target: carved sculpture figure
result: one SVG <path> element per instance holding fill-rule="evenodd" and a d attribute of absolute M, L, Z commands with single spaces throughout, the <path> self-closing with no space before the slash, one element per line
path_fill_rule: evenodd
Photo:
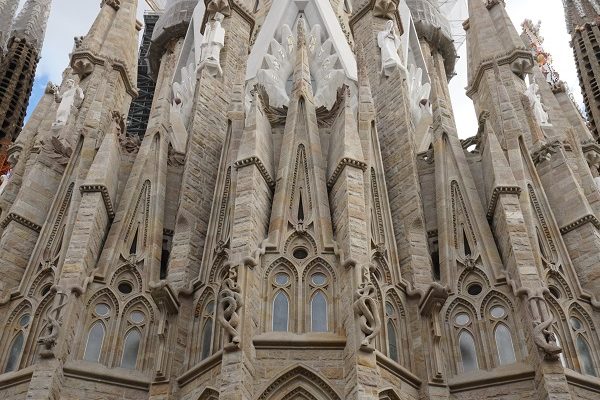
<path fill-rule="evenodd" d="M 410 96 L 410 107 L 415 123 L 417 137 L 421 138 L 426 134 L 433 122 L 432 109 L 429 99 L 431 89 L 431 85 L 428 81 L 423 85 L 423 70 L 411 64 L 408 70 L 408 88 Z"/>
<path fill-rule="evenodd" d="M 538 123 L 542 126 L 549 126 L 549 117 L 547 113 L 541 100 L 541 96 L 539 94 L 539 88 L 536 83 L 532 83 L 528 88 L 525 93 L 527 96 L 531 105 L 532 111 Z"/>
<path fill-rule="evenodd" d="M 394 22 L 390 19 L 386 24 L 385 29 L 378 33 L 378 45 L 381 50 L 381 62 L 382 64 L 381 69 L 383 74 L 388 78 L 396 68 L 400 68 L 406 75 L 407 72 L 398 52 L 401 45 L 401 40 L 395 32 L 394 29 Z"/>
<path fill-rule="evenodd" d="M 364 336 L 361 342 L 361 347 L 364 349 L 370 349 L 372 339 L 379 333 L 381 326 L 380 318 L 378 313 L 378 309 L 376 301 L 376 291 L 375 287 L 371 281 L 368 267 L 363 267 L 361 282 L 356 292 L 354 306 L 354 310 L 360 321 L 360 328 Z"/>
<path fill-rule="evenodd" d="M 68 79 L 65 85 L 65 89 L 63 93 L 55 92 L 55 101 L 60 104 L 57 109 L 55 121 L 53 125 L 54 128 L 59 128 L 65 125 L 74 108 L 78 109 L 83 103 L 85 96 L 82 88 L 75 84 L 74 79 Z"/>
<path fill-rule="evenodd" d="M 52 350 L 56 344 L 62 321 L 62 309 L 66 306 L 68 297 L 67 293 L 57 287 L 53 287 L 52 290 L 56 293 L 53 307 L 49 310 L 47 315 L 48 323 L 47 334 L 38 338 L 38 343 L 42 344 L 44 349 L 45 350 L 40 354 L 45 357 L 52 357 Z"/>
<path fill-rule="evenodd" d="M 548 287 L 542 287 L 535 290 L 528 288 L 518 288 L 517 283 L 511 279 L 506 279 L 513 291 L 514 295 L 526 297 L 531 315 L 533 320 L 533 339 L 535 344 L 544 354 L 546 359 L 556 360 L 562 351 L 561 347 L 558 343 L 555 335 L 550 328 L 554 322 L 554 318 L 547 305 L 544 294 L 549 292 Z"/>
<path fill-rule="evenodd" d="M 201 48 L 201 61 L 198 70 L 206 69 L 211 76 L 222 76 L 222 69 L 220 63 L 220 53 L 224 45 L 225 35 L 225 31 L 222 27 L 222 22 L 224 18 L 223 14 L 217 12 L 211 21 L 207 24 L 204 35 L 204 39 Z"/>
<path fill-rule="evenodd" d="M 196 78 L 193 72 L 194 71 L 193 62 L 181 69 L 180 77 L 180 82 L 174 82 L 172 87 L 173 95 L 170 112 L 171 134 L 170 141 L 175 151 L 179 153 L 184 153 L 188 135 L 186 127 L 192 112 L 193 104 L 193 99 L 196 82 Z"/>
<path fill-rule="evenodd" d="M 223 282 L 218 297 L 218 301 L 220 309 L 219 321 L 227 333 L 228 337 L 227 342 L 237 346 L 240 342 L 240 334 L 238 330 L 240 319 L 238 311 L 242 305 L 241 288 L 237 282 L 238 274 L 237 265 L 230 265 L 227 278 Z"/>
<path fill-rule="evenodd" d="M 0 175 L 0 194 L 2 194 L 9 182 L 12 174 L 11 170 L 9 170 L 6 174 L 2 175 Z"/>

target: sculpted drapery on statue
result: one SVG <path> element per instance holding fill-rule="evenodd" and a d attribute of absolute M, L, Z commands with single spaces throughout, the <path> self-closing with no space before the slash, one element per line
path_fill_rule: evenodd
<path fill-rule="evenodd" d="M 225 37 L 225 31 L 222 26 L 222 22 L 224 18 L 223 14 L 217 12 L 211 21 L 207 24 L 204 35 L 204 40 L 201 46 L 201 61 L 198 70 L 206 69 L 211 76 L 222 76 L 222 69 L 220 63 L 220 53 L 224 45 Z"/>
<path fill-rule="evenodd" d="M 546 126 L 550 125 L 548 113 L 547 113 L 541 100 L 541 96 L 539 94 L 539 89 L 538 85 L 534 81 L 528 88 L 525 93 L 529 100 L 534 115 L 538 123 L 542 126 Z"/>
<path fill-rule="evenodd" d="M 77 85 L 73 79 L 68 79 L 65 84 L 65 89 L 63 93 L 55 92 L 55 99 L 59 104 L 57 109 L 55 121 L 52 128 L 59 128 L 65 126 L 71 113 L 75 107 L 77 110 L 82 104 L 85 98 L 83 90 L 80 86 Z"/>
<path fill-rule="evenodd" d="M 381 72 L 388 78 L 396 68 L 400 68 L 403 76 L 407 76 L 406 68 L 403 63 L 398 52 L 401 45 L 401 40 L 394 30 L 394 22 L 390 19 L 386 24 L 385 29 L 378 33 L 378 45 L 381 50 Z"/>

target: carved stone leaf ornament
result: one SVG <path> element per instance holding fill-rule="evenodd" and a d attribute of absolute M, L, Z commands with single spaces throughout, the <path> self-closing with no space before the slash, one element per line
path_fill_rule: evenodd
<path fill-rule="evenodd" d="M 305 18 L 298 18 L 298 30 L 303 31 L 308 53 L 311 76 L 314 80 L 314 93 L 315 103 L 318 108 L 322 106 L 329 110 L 332 109 L 337 99 L 337 91 L 346 81 L 346 75 L 343 69 L 337 68 L 339 58 L 332 39 L 322 40 L 322 27 L 316 23 L 308 33 Z M 280 30 L 281 42 L 273 39 L 270 45 L 270 52 L 265 55 L 265 62 L 268 68 L 259 70 L 257 74 L 258 83 L 264 87 L 268 95 L 270 105 L 277 108 L 288 106 L 290 99 L 286 84 L 293 71 L 296 58 L 297 33 L 293 32 L 291 27 L 284 24 Z"/>

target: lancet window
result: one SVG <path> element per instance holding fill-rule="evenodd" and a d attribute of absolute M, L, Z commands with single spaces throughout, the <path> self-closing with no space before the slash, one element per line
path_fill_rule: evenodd
<path fill-rule="evenodd" d="M 304 280 L 306 295 L 305 297 L 308 301 L 307 330 L 313 332 L 326 332 L 333 331 L 334 325 L 333 315 L 334 315 L 333 293 L 334 278 L 332 274 L 322 261 L 317 261 L 313 266 L 309 266 L 305 275 Z"/>
<path fill-rule="evenodd" d="M 596 355 L 592 352 L 594 336 L 593 338 L 589 324 L 584 315 L 582 315 L 578 312 L 573 312 L 569 320 L 569 324 L 574 344 L 580 371 L 583 374 L 598 377 L 599 373 L 597 365 Z"/>
<path fill-rule="evenodd" d="M 81 356 L 83 360 L 98 363 L 107 364 L 109 360 L 112 334 L 114 330 L 119 310 L 116 298 L 112 292 L 108 289 L 103 289 L 92 296 L 88 304 L 88 308 L 89 312 L 82 338 L 83 347 Z"/>
<path fill-rule="evenodd" d="M 3 373 L 19 370 L 26 341 L 30 330 L 31 322 L 31 308 L 27 305 L 18 307 L 22 309 L 12 314 L 9 319 L 6 328 L 5 338 L 4 342 L 9 344 L 5 351 L 4 364 Z"/>
<path fill-rule="evenodd" d="M 120 338 L 124 338 L 122 348 L 120 360 L 120 367 L 130 369 L 142 369 L 139 362 L 139 355 L 143 348 L 144 341 L 147 337 L 148 314 L 145 308 L 138 304 L 132 307 L 127 308 L 124 313 L 121 320 L 121 331 Z"/>
<path fill-rule="evenodd" d="M 101 301 L 94 307 L 93 316 L 95 320 L 92 324 L 88 332 L 83 360 L 95 362 L 99 362 L 106 334 L 106 328 L 112 311 L 110 305 Z"/>
<path fill-rule="evenodd" d="M 215 321 L 216 305 L 214 299 L 210 298 L 205 303 L 202 309 L 200 324 L 201 329 L 200 338 L 200 361 L 210 356 L 213 350 L 213 343 L 214 331 L 216 327 Z"/>
<path fill-rule="evenodd" d="M 281 258 L 274 262 L 270 268 L 266 271 L 266 279 L 267 291 L 266 296 L 267 300 L 266 315 L 266 330 L 277 332 L 297 332 L 297 311 L 295 299 L 297 298 L 297 287 L 298 277 L 295 266 L 288 260 Z"/>
<path fill-rule="evenodd" d="M 514 328 L 514 323 L 510 305 L 496 297 L 487 303 L 486 308 L 481 310 L 488 322 L 486 331 L 489 335 L 489 342 L 495 347 L 492 358 L 494 365 L 503 365 L 512 364 L 516 362 L 518 358 L 517 351 L 515 345 L 517 338 L 513 336 Z"/>

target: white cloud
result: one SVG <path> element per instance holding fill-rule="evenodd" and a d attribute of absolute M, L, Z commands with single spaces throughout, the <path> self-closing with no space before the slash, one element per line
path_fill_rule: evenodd
<path fill-rule="evenodd" d="M 530 19 L 535 22 L 542 21 L 541 34 L 545 39 L 543 46 L 546 51 L 553 55 L 553 64 L 561 77 L 573 91 L 578 102 L 582 105 L 582 98 L 574 62 L 572 50 L 569 45 L 570 39 L 566 29 L 562 0 L 544 0 L 542 8 L 539 0 L 507 0 L 506 5 L 507 11 L 519 34 L 523 31 L 520 26 L 525 19 Z M 460 50 L 460 58 L 456 71 L 458 75 L 451 80 L 450 86 L 452 101 L 455 114 L 459 137 L 465 138 L 475 135 L 477 130 L 477 121 L 471 100 L 465 94 L 465 88 L 467 84 L 466 57 L 466 43 Z"/>

